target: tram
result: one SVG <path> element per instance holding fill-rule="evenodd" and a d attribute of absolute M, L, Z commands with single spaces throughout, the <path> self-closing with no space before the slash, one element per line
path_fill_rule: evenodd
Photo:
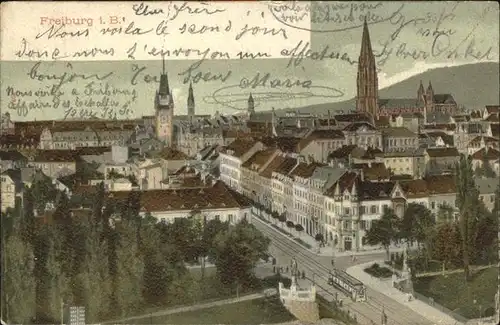
<path fill-rule="evenodd" d="M 328 284 L 336 287 L 351 296 L 351 299 L 354 301 L 361 302 L 366 301 L 366 289 L 363 283 L 358 280 L 342 270 L 335 269 L 329 273 Z"/>

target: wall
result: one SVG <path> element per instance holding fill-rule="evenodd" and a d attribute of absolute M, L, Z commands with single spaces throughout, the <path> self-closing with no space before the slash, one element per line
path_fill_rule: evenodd
<path fill-rule="evenodd" d="M 313 285 L 310 290 L 297 290 L 292 287 L 289 289 L 284 289 L 283 283 L 279 283 L 279 289 L 280 299 L 287 310 L 295 316 L 298 320 L 302 322 L 313 323 L 319 321 L 319 312 L 318 305 L 315 300 L 316 298 L 316 290 Z"/>

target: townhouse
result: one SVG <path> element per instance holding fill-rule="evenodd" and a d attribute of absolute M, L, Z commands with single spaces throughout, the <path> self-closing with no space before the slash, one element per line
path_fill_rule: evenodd
<path fill-rule="evenodd" d="M 0 174 L 1 186 L 1 212 L 4 213 L 9 209 L 14 209 L 16 204 L 16 197 L 22 197 L 24 186 L 22 180 L 21 170 L 10 169 L 5 171 Z"/>
<path fill-rule="evenodd" d="M 343 132 L 339 130 L 325 129 L 327 130 L 314 130 L 306 137 L 299 142 L 299 153 L 304 156 L 311 157 L 315 161 L 326 163 L 328 160 L 328 155 L 332 152 L 336 150 L 346 144 L 346 139 Z"/>
<path fill-rule="evenodd" d="M 437 174 L 448 173 L 453 171 L 454 166 L 458 159 L 460 155 L 456 147 L 451 147 L 447 148 L 427 148 L 424 153 L 425 171 L 426 174 Z"/>
<path fill-rule="evenodd" d="M 260 150 L 253 154 L 247 161 L 242 164 L 241 171 L 241 180 L 242 194 L 250 198 L 256 202 L 260 202 L 259 197 L 264 194 L 265 189 L 260 175 L 273 160 L 277 156 L 282 153 L 280 150 L 273 148 L 265 148 L 267 149 Z"/>
<path fill-rule="evenodd" d="M 16 150 L 12 150 L 6 151 L 0 150 L 0 172 L 3 171 L 10 169 L 17 169 L 21 168 L 26 167 L 28 160 L 28 158 L 18 151 Z"/>
<path fill-rule="evenodd" d="M 263 149 L 264 145 L 260 141 L 256 141 L 252 138 L 248 139 L 239 138 L 219 152 L 220 158 L 220 179 L 231 188 L 241 194 L 243 190 L 241 184 L 241 165 L 256 152 L 259 150 Z"/>
<path fill-rule="evenodd" d="M 318 233 L 322 232 L 322 226 L 320 223 L 322 215 L 322 205 L 318 193 L 310 190 L 309 179 L 313 174 L 316 168 L 324 166 L 324 164 L 308 161 L 303 157 L 299 156 L 297 159 L 298 164 L 296 166 L 288 175 L 292 180 L 292 184 L 293 202 L 291 215 L 294 216 L 295 223 L 301 224 L 304 228 L 307 234 L 314 236 Z"/>
<path fill-rule="evenodd" d="M 478 189 L 479 193 L 479 199 L 483 202 L 485 206 L 490 212 L 493 210 L 495 203 L 495 194 L 498 187 L 500 183 L 500 179 L 497 177 L 488 178 L 484 177 L 479 178 L 475 178 L 475 184 Z"/>
<path fill-rule="evenodd" d="M 471 156 L 472 160 L 472 166 L 475 171 L 478 168 L 487 167 L 483 165 L 486 163 L 490 165 L 488 166 L 494 171 L 493 167 L 495 162 L 500 158 L 500 151 L 497 150 L 492 148 L 487 147 L 483 147 L 485 148 L 480 149 L 472 154 Z"/>
<path fill-rule="evenodd" d="M 33 160 L 29 162 L 29 165 L 38 169 L 42 171 L 46 175 L 52 178 L 57 178 L 76 173 L 76 162 L 78 158 L 78 151 L 72 150 L 54 149 L 52 150 L 38 150 Z"/>
<path fill-rule="evenodd" d="M 400 151 L 384 152 L 384 163 L 386 167 L 390 170 L 392 175 L 409 175 L 418 178 L 424 175 L 425 171 L 426 165 L 424 157 L 424 153 L 425 149 L 421 148 L 416 149 L 408 149 Z"/>
<path fill-rule="evenodd" d="M 297 216 L 294 212 L 294 205 L 293 178 L 289 174 L 298 166 L 299 162 L 298 159 L 287 156 L 283 160 L 278 166 L 275 171 L 272 172 L 272 192 L 268 202 L 266 197 L 266 203 L 271 204 L 273 212 L 284 213 L 296 224 L 298 220 Z"/>
<path fill-rule="evenodd" d="M 390 128 L 385 128 L 382 130 L 384 150 L 385 152 L 396 151 L 400 151 L 408 149 L 414 149 L 418 148 L 419 143 L 418 138 L 418 134 L 411 131 L 405 127 L 392 127 Z"/>
<path fill-rule="evenodd" d="M 370 123 L 366 122 L 357 122 L 346 126 L 343 130 L 345 137 L 345 145 L 355 145 L 361 148 L 367 149 L 365 148 L 372 147 L 382 149 L 383 147 L 383 141 L 382 132 Z"/>

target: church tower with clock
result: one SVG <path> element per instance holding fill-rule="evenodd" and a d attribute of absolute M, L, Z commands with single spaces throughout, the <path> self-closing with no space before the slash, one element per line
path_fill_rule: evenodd
<path fill-rule="evenodd" d="M 163 60 L 163 70 L 160 79 L 160 84 L 155 97 L 155 125 L 156 137 L 170 147 L 173 147 L 173 127 L 174 105 L 172 93 L 169 87 L 168 76 L 165 70 L 165 63 Z"/>

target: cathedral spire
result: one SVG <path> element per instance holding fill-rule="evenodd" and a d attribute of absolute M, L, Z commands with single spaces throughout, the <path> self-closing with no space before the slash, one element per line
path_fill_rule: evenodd
<path fill-rule="evenodd" d="M 188 115 L 191 116 L 195 115 L 195 104 L 194 93 L 192 85 L 192 82 L 190 82 L 188 94 L 187 105 L 188 111 Z"/>
<path fill-rule="evenodd" d="M 367 22 L 366 17 L 364 19 L 362 36 L 362 40 L 360 57 L 374 57 L 372 49 L 369 31 Z"/>
<path fill-rule="evenodd" d="M 170 93 L 170 91 L 168 77 L 167 73 L 165 69 L 165 59 L 163 55 L 162 60 L 162 73 L 160 77 L 160 83 L 159 90 L 159 94 L 164 96 L 165 95 L 169 95 Z"/>
<path fill-rule="evenodd" d="M 362 34 L 361 47 L 358 63 L 357 86 L 357 93 L 356 108 L 358 112 L 370 113 L 373 117 L 378 115 L 378 77 L 377 75 L 375 58 L 373 52 L 368 28 L 368 24 L 365 17 L 363 25 L 363 30 Z"/>
<path fill-rule="evenodd" d="M 247 104 L 247 110 L 248 114 L 252 114 L 255 113 L 255 105 L 253 97 L 251 93 L 250 93 Z"/>

